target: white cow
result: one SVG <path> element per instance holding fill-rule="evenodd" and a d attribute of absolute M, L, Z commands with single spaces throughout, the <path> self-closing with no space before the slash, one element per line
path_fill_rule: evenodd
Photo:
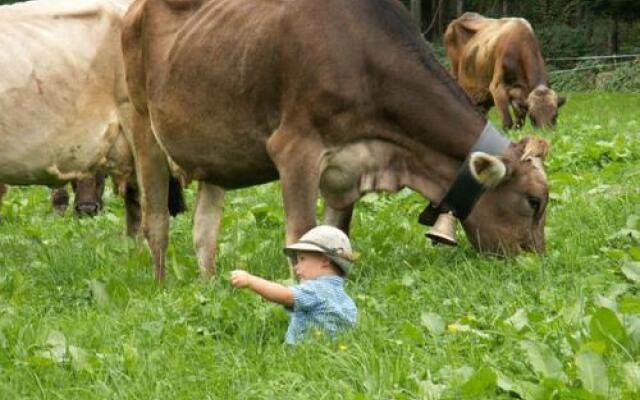
<path fill-rule="evenodd" d="M 0 182 L 15 185 L 29 185 L 34 184 L 56 186 L 81 178 L 97 171 L 105 171 L 111 174 L 121 190 L 135 190 L 135 178 L 132 155 L 127 137 L 129 105 L 125 82 L 120 41 L 122 17 L 132 0 L 38 0 L 0 7 L 0 140 Z M 126 197 L 128 231 L 133 234 L 139 227 L 138 199 L 130 193 Z"/>

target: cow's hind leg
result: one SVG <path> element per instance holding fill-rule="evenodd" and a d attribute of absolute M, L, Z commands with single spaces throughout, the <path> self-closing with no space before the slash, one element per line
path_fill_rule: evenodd
<path fill-rule="evenodd" d="M 224 190 L 217 186 L 201 182 L 199 182 L 194 216 L 193 237 L 193 242 L 197 255 L 201 278 L 205 282 L 209 280 L 215 273 L 215 266 L 216 244 L 222 217 L 222 211 L 224 195 Z"/>
<path fill-rule="evenodd" d="M 137 111 L 133 113 L 132 132 L 135 155 L 135 165 L 141 193 L 142 219 L 142 229 L 151 252 L 155 268 L 155 278 L 157 282 L 163 282 L 165 275 L 165 257 L 168 244 L 169 218 L 168 197 L 170 174 L 167 158 L 156 141 L 150 126 L 150 122 L 147 114 L 141 114 Z"/>
<path fill-rule="evenodd" d="M 124 198 L 126 217 L 127 236 L 133 237 L 139 234 L 141 222 L 141 215 L 140 194 L 136 183 L 131 182 L 126 184 L 124 194 Z"/>
<path fill-rule="evenodd" d="M 340 229 L 348 235 L 353 212 L 353 204 L 345 209 L 339 210 L 332 208 L 327 205 L 325 208 L 323 223 L 326 225 L 330 225 L 336 227 Z"/>

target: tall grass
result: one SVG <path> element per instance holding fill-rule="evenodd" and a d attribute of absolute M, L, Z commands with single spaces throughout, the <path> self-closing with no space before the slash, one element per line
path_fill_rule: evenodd
<path fill-rule="evenodd" d="M 459 248 L 431 247 L 416 219 L 425 202 L 409 190 L 395 195 L 370 195 L 357 205 L 352 234 L 354 246 L 363 254 L 346 286 L 359 308 L 358 328 L 334 341 L 319 336 L 295 348 L 283 344 L 288 317 L 283 309 L 230 286 L 227 273 L 240 265 L 264 277 L 284 281 L 289 277 L 283 247 L 282 209 L 278 183 L 228 193 L 219 248 L 217 279 L 206 287 L 198 283 L 196 260 L 191 244 L 191 215 L 182 215 L 172 221 L 168 282 L 162 289 L 153 285 L 151 260 L 144 242 L 125 237 L 122 202 L 107 190 L 105 211 L 92 220 L 53 215 L 45 188 L 11 188 L 1 209 L 0 238 L 0 399 L 328 399 L 549 398 L 597 398 L 630 399 L 640 397 L 640 265 L 640 96 L 628 94 L 572 95 L 562 113 L 557 132 L 541 133 L 553 143 L 547 167 L 552 193 L 547 222 L 547 254 L 504 260 L 478 255 L 464 238 Z M 193 205 L 193 192 L 187 190 L 189 205 Z"/>

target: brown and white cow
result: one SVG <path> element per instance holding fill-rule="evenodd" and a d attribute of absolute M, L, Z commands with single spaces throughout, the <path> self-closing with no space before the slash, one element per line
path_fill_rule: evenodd
<path fill-rule="evenodd" d="M 103 206 L 102 196 L 104 188 L 105 174 L 99 173 L 85 177 L 71 183 L 74 196 L 74 212 L 78 215 L 85 215 L 94 216 Z M 51 189 L 51 204 L 56 213 L 63 214 L 69 206 L 69 195 L 66 185 L 60 187 Z M 2 197 L 7 191 L 7 186 L 0 183 L 0 208 L 2 204 Z"/>
<path fill-rule="evenodd" d="M 205 279 L 214 272 L 215 241 L 220 223 L 224 190 L 259 184 L 280 178 L 282 184 L 287 244 L 294 241 L 316 224 L 315 209 L 319 190 L 326 197 L 328 213 L 325 222 L 347 229 L 354 202 L 366 191 L 395 191 L 408 186 L 432 201 L 442 199 L 481 133 L 490 126 L 460 87 L 436 60 L 400 2 L 393 0 L 257 0 L 248 2 L 233 0 L 135 0 L 124 19 L 123 47 L 128 88 L 135 110 L 132 127 L 136 166 L 142 189 L 143 229 L 153 256 L 156 280 L 164 277 L 169 220 L 165 205 L 171 166 L 199 182 L 193 235 L 201 273 Z M 549 189 L 541 160 L 548 147 L 536 138 L 526 138 L 518 143 L 507 142 L 508 150 L 500 157 L 476 152 L 469 165 L 474 178 L 490 187 L 463 223 L 470 241 L 480 250 L 505 254 L 544 249 L 544 219 Z"/>
<path fill-rule="evenodd" d="M 443 39 L 446 53 L 452 64 L 452 72 L 458 82 L 478 105 L 487 111 L 495 104 L 499 111 L 505 128 L 510 130 L 514 125 L 508 106 L 514 110 L 516 128 L 523 127 L 527 113 L 533 125 L 548 128 L 555 126 L 559 108 L 565 103 L 565 98 L 557 95 L 550 87 L 543 57 L 537 38 L 530 24 L 523 18 L 505 18 L 497 19 L 487 18 L 475 13 L 465 13 L 448 25 Z"/>
<path fill-rule="evenodd" d="M 38 0 L 0 7 L 0 108 L 3 112 L 0 116 L 0 182 L 12 185 L 38 185 L 59 186 L 97 173 L 108 172 L 123 191 L 127 188 L 134 190 L 136 186 L 133 159 L 127 133 L 131 109 L 125 85 L 120 36 L 123 15 L 131 0 Z M 139 203 L 131 196 L 127 196 L 128 231 L 131 235 L 139 229 Z"/>

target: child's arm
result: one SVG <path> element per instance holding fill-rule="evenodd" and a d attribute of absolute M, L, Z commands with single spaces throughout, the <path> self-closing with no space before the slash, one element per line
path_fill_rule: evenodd
<path fill-rule="evenodd" d="M 235 270 L 231 272 L 231 281 L 232 285 L 238 288 L 249 288 L 267 300 L 286 306 L 293 306 L 294 296 L 292 289 L 283 285 L 255 276 L 243 270 Z"/>

